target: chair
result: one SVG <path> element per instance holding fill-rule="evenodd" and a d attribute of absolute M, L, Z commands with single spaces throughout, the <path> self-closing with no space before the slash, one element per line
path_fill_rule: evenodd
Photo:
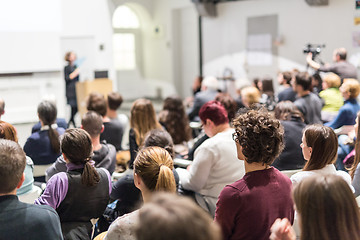
<path fill-rule="evenodd" d="M 289 178 L 296 173 L 302 171 L 302 169 L 297 169 L 293 170 L 284 170 L 280 172 L 282 173 L 289 177 Z"/>
<path fill-rule="evenodd" d="M 45 173 L 48 167 L 49 169 L 49 167 L 53 165 L 51 164 L 47 164 L 49 165 L 34 165 L 33 176 L 36 177 L 41 177 L 45 176 Z"/>

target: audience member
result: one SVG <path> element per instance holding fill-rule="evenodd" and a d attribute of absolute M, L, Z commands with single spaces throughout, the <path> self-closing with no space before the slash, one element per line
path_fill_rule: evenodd
<path fill-rule="evenodd" d="M 121 146 L 124 129 L 124 127 L 120 122 L 115 120 L 113 121 L 107 116 L 108 104 L 103 94 L 96 92 L 92 92 L 89 96 L 87 102 L 87 110 L 96 112 L 101 115 L 104 128 L 100 135 L 100 140 L 106 142 L 115 146 L 116 150 L 121 150 Z"/>
<path fill-rule="evenodd" d="M 211 76 L 209 76 L 204 78 L 201 84 L 201 91 L 195 94 L 193 106 L 189 109 L 187 110 L 187 114 L 189 118 L 190 121 L 199 121 L 199 117 L 198 116 L 200 108 L 207 102 L 215 99 L 216 94 L 217 96 L 218 90 L 218 81 L 215 77 Z"/>
<path fill-rule="evenodd" d="M 279 102 L 275 108 L 275 118 L 279 120 L 284 128 L 284 139 L 285 147 L 278 158 L 274 161 L 271 165 L 281 171 L 284 170 L 289 170 L 302 169 L 305 164 L 305 161 L 302 155 L 300 146 L 302 139 L 302 132 L 306 125 L 304 124 L 302 115 L 296 107 L 293 102 L 289 101 L 282 101 L 284 102 Z"/>
<path fill-rule="evenodd" d="M 104 141 L 100 141 L 100 134 L 104 127 L 102 123 L 102 119 L 100 115 L 93 111 L 88 111 L 84 116 L 81 123 L 81 128 L 83 129 L 90 135 L 93 148 L 93 153 L 91 157 L 94 162 L 95 167 L 100 168 L 104 168 L 109 171 L 110 175 L 114 172 L 116 163 L 116 151 L 113 145 L 108 144 Z M 66 162 L 63 156 L 61 155 L 52 166 L 47 169 L 45 174 L 47 182 L 54 174 L 61 172 L 66 172 L 67 170 Z"/>
<path fill-rule="evenodd" d="M 176 193 L 176 186 L 172 168 L 173 170 L 173 161 L 170 154 L 165 149 L 158 147 L 149 147 L 141 150 L 139 152 L 134 163 L 134 181 L 135 185 L 141 192 L 144 202 L 147 203 L 150 199 L 153 193 L 158 191 L 162 191 Z M 108 232 L 105 237 L 106 240 L 118 240 L 122 239 L 131 240 L 136 239 L 135 235 L 135 231 L 137 224 L 139 221 L 139 209 L 133 212 L 117 218 L 110 226 Z"/>
<path fill-rule="evenodd" d="M 352 158 L 352 165 L 349 171 L 349 173 L 352 179 L 352 186 L 354 187 L 355 191 L 355 197 L 358 197 L 360 194 L 360 153 L 360 133 L 359 128 L 360 112 L 358 112 L 355 125 L 354 125 L 356 137 L 354 150 L 345 158 L 344 162 L 349 160 L 347 159 Z"/>
<path fill-rule="evenodd" d="M 1 116 L 4 115 L 5 111 L 5 103 L 4 98 L 3 100 L 0 96 L 0 118 L 1 120 Z"/>
<path fill-rule="evenodd" d="M 248 87 L 244 87 L 241 91 L 241 97 L 243 105 L 248 109 L 255 105 L 258 105 L 260 101 L 261 96 L 260 92 L 256 87 L 250 86 Z"/>
<path fill-rule="evenodd" d="M 159 114 L 159 121 L 165 128 L 171 136 L 175 145 L 175 152 L 179 154 L 183 154 L 183 153 L 188 151 L 187 143 L 191 138 L 191 129 L 189 125 L 189 121 L 184 108 L 181 98 L 177 97 L 168 97 L 164 100 L 163 109 Z"/>
<path fill-rule="evenodd" d="M 341 127 L 345 125 L 354 125 L 355 123 L 356 115 L 359 110 L 360 112 L 360 106 L 356 98 L 357 98 L 360 92 L 360 85 L 358 81 L 356 80 L 350 79 L 345 81 L 343 81 L 345 82 L 341 85 L 340 90 L 345 101 L 343 106 L 340 108 L 338 113 L 336 117 L 331 121 L 325 124 L 325 126 L 328 126 L 334 129 L 340 128 Z"/>
<path fill-rule="evenodd" d="M 318 72 L 317 72 L 312 75 L 311 76 L 311 90 L 314 94 L 319 95 L 319 94 L 323 89 L 323 82 L 322 78 Z"/>
<path fill-rule="evenodd" d="M 92 227 L 91 219 L 95 219 L 100 217 L 104 211 L 108 202 L 111 189 L 111 180 L 109 172 L 103 168 L 95 169 L 91 160 L 92 148 L 91 136 L 85 130 L 79 129 L 67 129 L 64 134 L 61 141 L 61 149 L 67 168 L 67 172 L 60 172 L 51 177 L 48 182 L 44 193 L 34 203 L 38 205 L 48 205 L 57 210 L 60 217 L 62 231 L 65 239 L 91 239 Z"/>
<path fill-rule="evenodd" d="M 284 101 L 288 101 L 286 100 L 293 102 L 296 100 L 296 93 L 293 89 L 291 85 L 292 76 L 291 72 L 283 72 L 278 74 L 278 80 L 280 85 L 283 86 L 283 90 L 278 94 L 278 102 Z"/>
<path fill-rule="evenodd" d="M 216 201 L 219 195 L 224 186 L 233 182 L 240 178 L 244 175 L 244 165 L 243 161 L 239 161 L 236 156 L 236 146 L 233 144 L 231 135 L 234 131 L 230 126 L 225 108 L 218 101 L 210 101 L 202 106 L 199 113 L 200 118 L 205 132 L 210 138 L 203 142 L 198 148 L 195 153 L 194 160 L 189 170 L 177 168 L 179 175 L 182 188 L 186 190 L 190 190 L 195 192 L 195 198 L 199 205 L 209 212 L 214 217 Z"/>
<path fill-rule="evenodd" d="M 224 107 L 227 112 L 229 121 L 230 125 L 231 124 L 234 117 L 235 117 L 237 109 L 237 104 L 235 100 L 233 99 L 229 93 L 218 93 L 216 97 L 215 96 L 215 101 L 219 101 Z"/>
<path fill-rule="evenodd" d="M 38 116 L 40 120 L 42 126 L 39 132 L 33 133 L 27 140 L 24 146 L 24 150 L 27 156 L 29 156 L 33 161 L 35 165 L 47 165 L 55 162 L 60 155 L 60 147 L 59 136 L 64 133 L 65 129 L 59 127 L 55 122 L 57 114 L 57 110 L 55 105 L 49 101 L 42 101 L 38 106 Z M 45 182 L 45 176 L 41 177 L 35 177 L 35 181 Z"/>
<path fill-rule="evenodd" d="M 0 188 L 0 239 L 14 239 L 30 240 L 34 239 L 51 240 L 62 240 L 63 238 L 61 231 L 60 223 L 58 214 L 51 208 L 47 206 L 38 206 L 31 204 L 27 204 L 19 201 L 16 195 L 17 191 L 25 180 L 24 171 L 26 163 L 26 158 L 25 154 L 17 142 L 8 140 L 0 139 L 0 174 L 2 182 Z"/>
<path fill-rule="evenodd" d="M 319 96 L 323 99 L 324 103 L 324 105 L 321 112 L 321 117 L 324 122 L 328 122 L 334 119 L 336 116 L 339 110 L 344 103 L 343 97 L 339 89 L 341 82 L 341 81 L 340 77 L 333 73 L 328 73 L 324 78 L 322 85 L 324 90 L 319 93 Z"/>
<path fill-rule="evenodd" d="M 19 189 L 17 189 L 17 195 L 22 195 L 31 192 L 33 189 L 33 185 L 34 181 L 33 172 L 34 163 L 30 157 L 26 156 L 26 163 L 24 172 L 25 176 L 25 180 L 24 181 Z M 0 138 L 10 140 L 15 142 L 18 143 L 18 139 L 16 130 L 12 124 L 2 121 L 0 121 Z"/>
<path fill-rule="evenodd" d="M 321 116 L 322 102 L 318 96 L 311 92 L 311 79 L 307 72 L 302 72 L 295 75 L 292 81 L 292 85 L 295 92 L 297 93 L 298 97 L 294 102 L 296 106 L 302 113 L 306 124 L 322 123 Z"/>
<path fill-rule="evenodd" d="M 271 78 L 267 77 L 263 79 L 259 82 L 259 84 L 261 92 L 261 96 L 260 103 L 265 106 L 265 108 L 269 110 L 269 111 L 273 111 L 275 107 L 276 103 L 276 102 L 273 85 L 273 81 Z"/>
<path fill-rule="evenodd" d="M 328 127 L 320 125 L 314 124 L 316 125 L 310 125 L 306 127 L 303 133 L 301 146 L 303 155 L 305 160 L 307 161 L 302 171 L 295 174 L 291 176 L 291 180 L 294 186 L 295 186 L 304 179 L 315 174 L 333 174 L 342 176 L 347 183 L 351 186 L 351 178 L 347 172 L 341 171 L 336 171 L 334 164 L 336 160 L 338 145 L 338 143 L 336 135 L 332 129 Z"/>
<path fill-rule="evenodd" d="M 360 240 L 360 219 L 359 210 L 355 199 L 347 183 L 341 177 L 334 175 L 315 175 L 304 180 L 294 189 L 293 196 L 300 224 L 301 235 L 300 240 L 312 240 L 327 239 L 346 240 L 351 239 L 356 240 Z M 286 219 L 277 219 L 271 228 L 270 240 L 297 240 L 295 232 L 292 228 L 291 223 Z"/>
<path fill-rule="evenodd" d="M 244 160 L 246 173 L 243 178 L 225 187 L 220 194 L 216 210 L 215 221 L 219 223 L 222 228 L 224 239 L 268 239 L 270 235 L 270 228 L 275 219 L 287 217 L 293 223 L 294 214 L 293 203 L 291 197 L 291 183 L 288 178 L 270 165 L 281 152 L 283 148 L 283 136 L 284 130 L 279 121 L 263 110 L 257 111 L 251 110 L 246 113 L 238 116 L 234 119 L 235 133 L 233 133 L 233 137 L 236 143 L 238 160 Z"/>
<path fill-rule="evenodd" d="M 129 168 L 132 169 L 133 167 L 133 163 L 136 157 L 137 152 L 139 148 L 143 143 L 146 134 L 150 131 L 154 129 L 160 129 L 162 128 L 160 124 L 157 120 L 155 111 L 151 101 L 150 100 L 141 98 L 136 100 L 133 104 L 131 108 L 130 124 L 131 128 L 129 132 L 129 142 L 130 152 L 131 158 L 129 162 Z"/>
<path fill-rule="evenodd" d="M 219 226 L 200 208 L 192 201 L 187 198 L 174 195 L 175 194 L 158 193 L 147 203 L 139 210 L 139 223 L 135 231 L 137 240 L 163 240 L 167 239 L 176 240 L 221 240 L 221 232 Z"/>

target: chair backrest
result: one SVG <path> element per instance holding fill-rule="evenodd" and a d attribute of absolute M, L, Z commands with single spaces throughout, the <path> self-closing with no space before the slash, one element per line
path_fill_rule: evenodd
<path fill-rule="evenodd" d="M 302 171 L 302 169 L 296 169 L 294 170 L 285 170 L 281 171 L 281 172 L 290 178 L 291 176 L 298 172 Z"/>
<path fill-rule="evenodd" d="M 53 165 L 51 164 L 47 164 L 49 165 L 34 165 L 33 176 L 36 177 L 41 177 L 45 176 L 45 173 L 48 167 L 49 169 L 49 167 Z"/>

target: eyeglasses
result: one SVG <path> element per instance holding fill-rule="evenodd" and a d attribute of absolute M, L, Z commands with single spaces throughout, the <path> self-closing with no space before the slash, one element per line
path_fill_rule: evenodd
<path fill-rule="evenodd" d="M 240 135 L 236 132 L 235 131 L 232 135 L 232 139 L 236 142 L 239 142 L 238 138 L 239 136 Z"/>

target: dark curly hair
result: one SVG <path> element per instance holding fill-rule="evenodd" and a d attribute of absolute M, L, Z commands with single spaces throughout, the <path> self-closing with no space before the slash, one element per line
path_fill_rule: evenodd
<path fill-rule="evenodd" d="M 238 115 L 233 121 L 236 133 L 236 139 L 242 148 L 242 152 L 245 157 L 246 162 L 251 163 L 261 163 L 269 165 L 280 155 L 284 147 L 284 139 L 283 141 L 284 130 L 279 120 L 276 119 L 264 109 L 258 110 L 251 110 L 244 114 Z"/>

